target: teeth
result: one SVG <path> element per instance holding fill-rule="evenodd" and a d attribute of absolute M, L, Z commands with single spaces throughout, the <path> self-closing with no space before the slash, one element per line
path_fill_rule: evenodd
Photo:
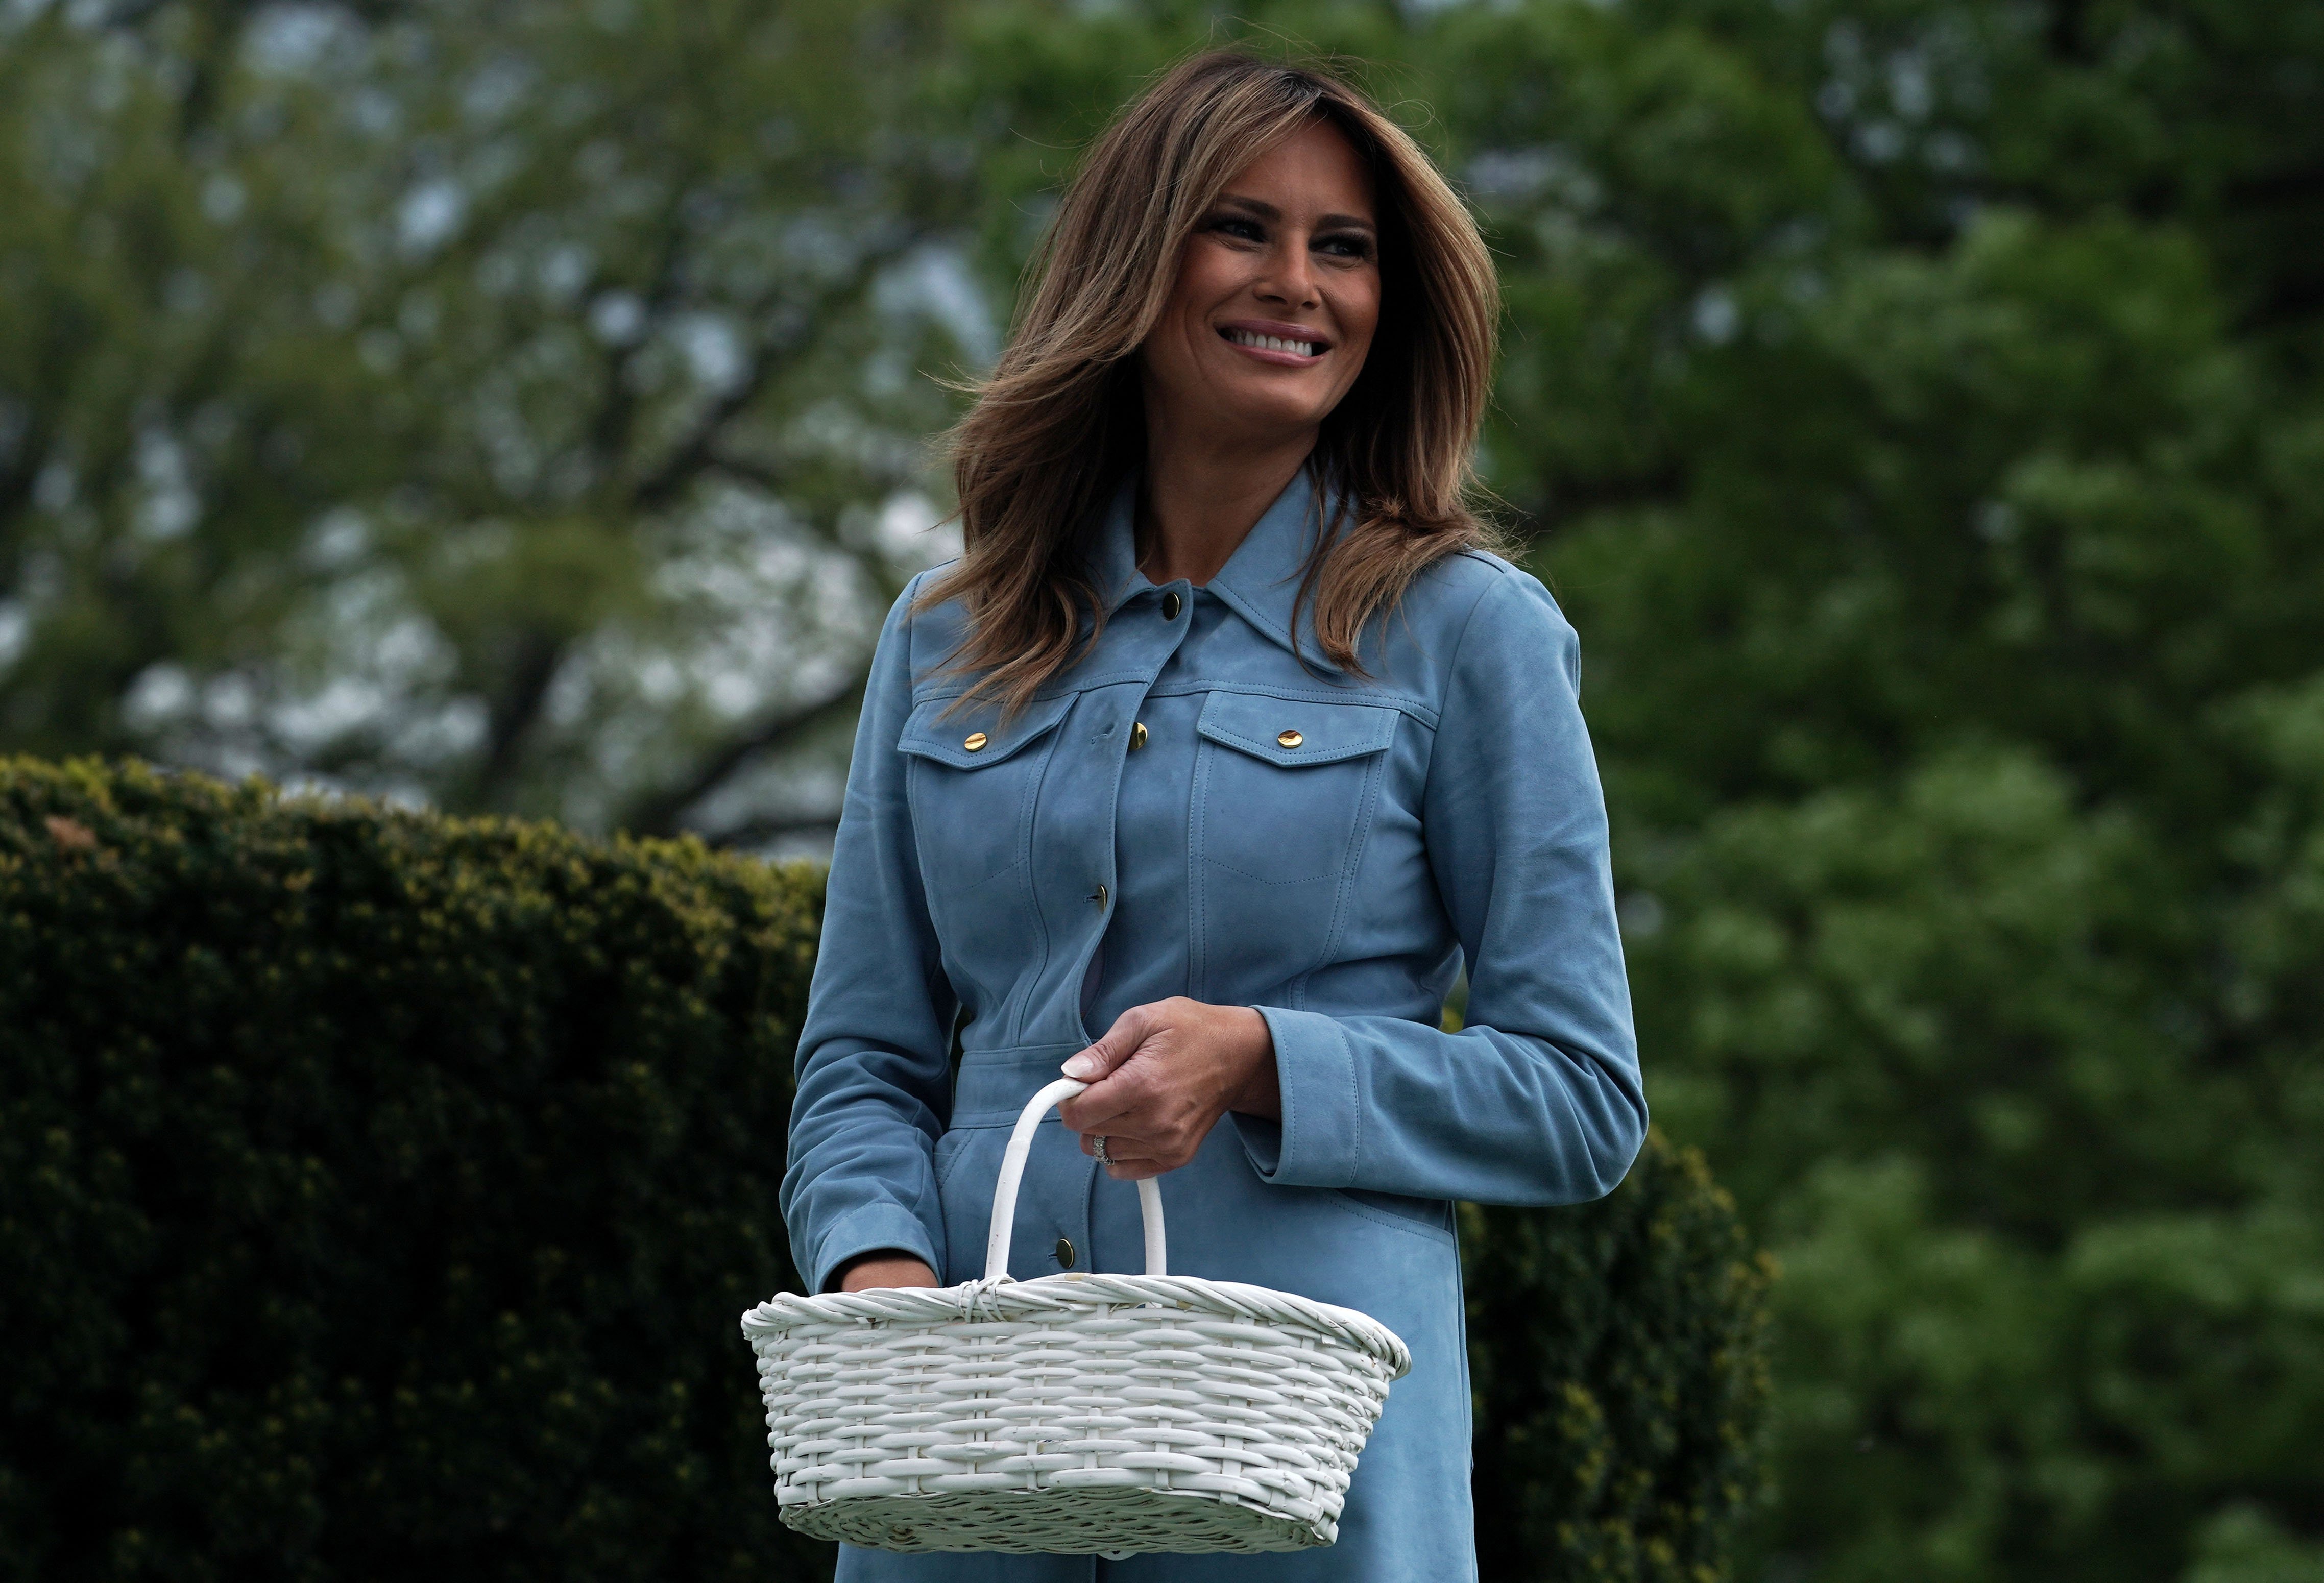
<path fill-rule="evenodd" d="M 1320 344 L 1301 340 L 1292 340 L 1239 330 L 1228 332 L 1230 339 L 1240 345 L 1264 349 L 1290 352 L 1309 356 L 1320 354 Z"/>

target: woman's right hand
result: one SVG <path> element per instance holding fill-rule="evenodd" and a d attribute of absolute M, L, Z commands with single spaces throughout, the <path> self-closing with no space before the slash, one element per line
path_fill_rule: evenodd
<path fill-rule="evenodd" d="M 857 1257 L 843 1268 L 838 1290 L 845 1293 L 878 1288 L 933 1288 L 939 1284 L 933 1269 L 919 1258 L 892 1250 L 878 1250 Z"/>

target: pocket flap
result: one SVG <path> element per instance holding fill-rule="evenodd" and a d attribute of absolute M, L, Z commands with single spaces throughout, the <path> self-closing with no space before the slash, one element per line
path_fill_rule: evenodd
<path fill-rule="evenodd" d="M 1074 695 L 1067 694 L 1034 701 L 1014 717 L 1003 722 L 999 702 L 982 699 L 947 713 L 954 698 L 933 699 L 915 706 L 898 741 L 898 750 L 934 759 L 957 768 L 976 770 L 1005 760 L 1056 726 L 1072 704 Z"/>
<path fill-rule="evenodd" d="M 1399 711 L 1387 706 L 1282 699 L 1262 695 L 1214 692 L 1209 695 L 1195 729 L 1204 738 L 1287 768 L 1330 763 L 1381 751 L 1393 742 Z"/>

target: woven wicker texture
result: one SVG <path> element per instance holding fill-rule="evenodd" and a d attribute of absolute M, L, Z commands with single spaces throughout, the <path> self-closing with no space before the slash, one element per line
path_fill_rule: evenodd
<path fill-rule="evenodd" d="M 945 1289 L 777 1297 L 747 1315 L 742 1326 L 759 1357 L 781 1517 L 801 1532 L 890 1549 L 1091 1553 L 1291 1550 L 1331 1542 L 1355 1460 L 1409 1354 L 1396 1336 L 1365 1316 L 1267 1289 L 1192 1278 L 1068 1274 L 1025 1283 L 978 1281 Z"/>
<path fill-rule="evenodd" d="M 890 1550 L 1089 1554 L 1288 1551 L 1332 1543 L 1355 1462 L 1410 1354 L 1395 1334 L 1363 1314 L 1260 1287 L 1165 1275 L 1158 1194 L 1143 1183 L 1149 1275 L 1071 1273 L 1020 1283 L 1005 1276 L 1006 1235 L 1030 1131 L 1048 1105 L 1084 1085 L 1060 1081 L 1037 1095 L 1021 1119 L 998 1187 L 987 1278 L 948 1288 L 777 1296 L 743 1316 L 742 1328 L 758 1357 L 781 1520 L 802 1532 Z"/>

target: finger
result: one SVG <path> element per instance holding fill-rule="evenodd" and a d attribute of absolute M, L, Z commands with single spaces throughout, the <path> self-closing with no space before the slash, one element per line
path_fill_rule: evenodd
<path fill-rule="evenodd" d="M 1058 1106 L 1059 1118 L 1069 1127 L 1084 1133 L 1105 1131 L 1105 1124 L 1133 1106 L 1138 1097 L 1115 1081 L 1123 1064 L 1158 1027 L 1146 1008 L 1134 1008 L 1119 1017 L 1107 1035 L 1065 1064 L 1069 1068 L 1084 1062 L 1079 1070 L 1098 1072 L 1096 1077 L 1081 1079 L 1091 1086 L 1082 1094 L 1067 1100 Z"/>
<path fill-rule="evenodd" d="M 1066 1076 L 1095 1084 L 1119 1068 L 1148 1036 L 1153 1007 L 1141 1005 L 1126 1009 L 1098 1041 L 1065 1061 L 1061 1069 Z"/>
<path fill-rule="evenodd" d="M 1081 1095 L 1062 1103 L 1057 1109 L 1061 1121 L 1071 1129 L 1084 1134 L 1130 1134 L 1141 1130 L 1130 1123 L 1144 1097 L 1146 1085 L 1135 1077 L 1118 1076 L 1097 1084 Z"/>
<path fill-rule="evenodd" d="M 1162 1142 L 1114 1137 L 1111 1134 L 1107 1136 L 1108 1165 L 1129 1168 L 1142 1175 L 1154 1175 L 1178 1168 L 1192 1159 L 1192 1154 L 1177 1150 Z M 1116 1179 L 1130 1180 L 1136 1178 L 1124 1176 L 1117 1170 Z"/>

